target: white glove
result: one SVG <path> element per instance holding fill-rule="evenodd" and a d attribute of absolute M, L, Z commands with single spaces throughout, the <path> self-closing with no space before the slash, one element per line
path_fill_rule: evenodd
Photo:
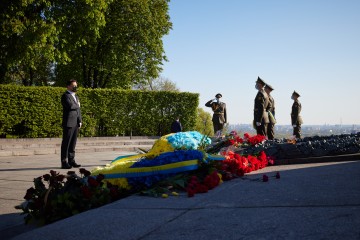
<path fill-rule="evenodd" d="M 294 127 L 296 127 L 296 125 L 291 125 Z"/>
<path fill-rule="evenodd" d="M 261 122 L 256 122 L 256 126 L 261 126 Z"/>
<path fill-rule="evenodd" d="M 83 123 L 79 123 L 79 128 L 81 128 L 82 124 Z"/>

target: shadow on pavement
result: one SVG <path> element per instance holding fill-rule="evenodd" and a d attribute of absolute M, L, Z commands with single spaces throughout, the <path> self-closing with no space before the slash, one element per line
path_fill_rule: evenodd
<path fill-rule="evenodd" d="M 188 210 L 186 213 L 178 217 L 176 221 L 163 222 L 158 226 L 151 226 L 151 233 L 147 232 L 144 236 L 165 239 L 165 233 L 172 232 L 175 236 L 183 234 L 186 240 L 186 231 L 193 228 L 196 222 L 204 222 L 203 232 L 189 232 L 195 240 L 205 235 L 210 236 L 219 232 L 227 232 L 220 227 L 235 223 L 238 224 L 238 234 L 244 234 L 245 230 L 257 225 L 260 219 L 274 219 L 272 224 L 280 229 L 275 231 L 268 227 L 264 227 L 264 232 L 275 239 L 282 234 L 292 233 L 299 237 L 308 237 L 316 230 L 319 224 L 324 228 L 324 232 L 317 233 L 312 239 L 330 236 L 331 229 L 344 223 L 343 216 L 347 218 L 348 224 L 340 229 L 337 234 L 348 234 L 351 238 L 360 231 L 355 229 L 360 222 L 359 210 L 360 204 L 360 161 L 353 162 L 345 162 L 314 165 L 306 164 L 272 166 L 246 175 L 244 181 L 237 179 L 225 183 L 206 194 L 200 194 L 191 199 L 184 197 L 180 197 L 173 201 L 149 198 L 141 198 L 123 199 L 112 205 L 111 214 L 114 224 L 114 231 L 124 231 L 124 239 L 133 239 L 134 235 L 129 235 L 123 222 L 129 221 L 128 217 L 134 218 L 130 222 L 136 222 L 140 226 L 148 225 L 151 220 L 142 216 L 138 220 L 132 211 L 138 211 L 140 206 L 147 206 L 143 211 L 145 216 L 152 216 L 154 210 L 158 209 L 172 211 L 180 207 Z M 64 226 L 68 227 L 68 233 L 62 233 L 66 240 L 66 234 L 71 234 L 74 229 L 81 229 L 90 236 L 96 236 L 96 229 L 84 222 L 80 216 L 73 216 L 70 221 L 52 224 L 38 230 L 48 232 L 60 231 Z M 13 222 L 20 223 L 19 214 L 0 215 L 0 222 L 9 222 L 9 227 L 0 231 L 1 239 L 7 239 L 32 230 L 37 226 L 19 224 L 15 225 L 10 223 L 9 219 L 13 218 Z M 262 174 L 268 174 L 270 178 L 268 183 L 261 182 Z M 242 216 L 247 219 L 248 225 L 240 222 L 237 216 Z M 101 209 L 95 209 L 93 213 L 101 218 L 99 213 L 103 213 Z M 280 172 L 281 178 L 276 180 L 273 176 L 275 172 Z M 121 210 L 124 209 L 130 211 L 129 215 L 123 216 Z M 184 220 L 196 217 L 198 221 L 189 222 Z M 94 224 L 100 224 L 94 215 Z M 299 233 L 299 223 L 304 228 Z M 213 229 L 214 224 L 220 228 Z M 265 237 L 259 233 L 258 238 Z M 221 224 L 215 222 L 222 220 Z M 215 219 L 212 214 L 217 214 Z M 234 213 L 229 215 L 229 211 Z"/>
<path fill-rule="evenodd" d="M 24 222 L 24 219 L 23 219 L 25 215 L 22 215 L 18 213 L 14 213 L 10 214 L 6 214 L 0 215 L 0 222 L 2 223 L 1 238 L 2 240 L 9 239 L 13 238 L 13 237 L 18 235 L 35 229 L 38 228 L 36 225 L 30 224 L 26 225 Z"/>

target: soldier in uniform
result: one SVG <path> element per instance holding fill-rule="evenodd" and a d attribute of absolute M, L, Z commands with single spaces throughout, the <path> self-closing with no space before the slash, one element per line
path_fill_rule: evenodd
<path fill-rule="evenodd" d="M 301 104 L 298 100 L 298 96 L 299 98 L 300 96 L 295 90 L 290 98 L 294 100 L 294 102 L 292 106 L 291 117 L 291 121 L 293 129 L 293 135 L 297 137 L 295 138 L 301 138 L 301 125 L 303 122 L 303 121 L 300 115 L 301 109 Z"/>
<path fill-rule="evenodd" d="M 220 101 L 220 99 L 222 96 L 223 95 L 219 93 L 215 95 L 215 99 L 210 100 L 204 105 L 207 107 L 211 107 L 213 112 L 212 123 L 213 121 L 214 134 L 218 136 L 220 136 L 223 129 L 224 125 L 227 121 L 226 105 L 225 103 Z"/>
<path fill-rule="evenodd" d="M 266 84 L 265 88 L 265 92 L 267 93 L 269 98 L 269 102 L 268 106 L 266 110 L 268 113 L 269 119 L 269 123 L 267 127 L 267 136 L 269 140 L 273 140 L 274 138 L 274 127 L 276 122 L 275 115 L 275 103 L 273 98 L 270 93 L 274 90 L 272 86 L 268 84 Z"/>
<path fill-rule="evenodd" d="M 264 89 L 265 85 L 266 85 L 264 81 L 259 77 L 258 78 L 255 87 L 258 91 L 258 92 L 255 98 L 254 105 L 254 117 L 253 124 L 255 129 L 256 127 L 257 134 L 264 135 L 262 136 L 267 136 L 267 126 L 269 122 L 268 113 L 266 112 L 269 102 L 268 96 Z"/>

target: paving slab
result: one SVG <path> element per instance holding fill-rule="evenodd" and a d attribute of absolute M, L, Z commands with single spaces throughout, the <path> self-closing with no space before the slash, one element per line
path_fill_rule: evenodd
<path fill-rule="evenodd" d="M 50 172 L 51 169 L 64 174 L 69 170 L 61 169 L 60 166 L 60 156 L 55 154 L 50 155 L 15 156 L 4 157 L 0 158 L 0 234 L 3 239 L 8 239 L 22 232 L 37 228 L 33 226 L 26 226 L 23 219 L 25 215 L 20 215 L 21 211 L 14 208 L 17 205 L 21 204 L 27 189 L 33 186 L 33 179 Z M 136 154 L 133 152 L 112 152 L 88 153 L 77 154 L 77 161 L 86 169 L 90 170 L 97 166 L 102 166 L 110 162 L 117 157 L 121 155 Z M 74 172 L 79 169 L 73 168 Z"/>
<path fill-rule="evenodd" d="M 0 158 L 0 175 L 7 174 L 18 176 L 14 179 L 20 182 L 19 187 L 0 197 L 0 233 L 3 239 L 96 239 L 100 238 L 113 239 L 302 239 L 360 239 L 360 177 L 360 161 L 349 161 L 271 166 L 251 173 L 242 178 L 231 180 L 204 194 L 197 194 L 192 198 L 188 198 L 184 192 L 177 197 L 171 196 L 166 199 L 134 195 L 105 206 L 85 212 L 43 227 L 30 226 L 24 225 L 23 220 L 18 210 L 11 207 L 21 202 L 27 188 L 32 187 L 32 179 L 47 173 L 52 169 L 65 174 L 68 170 L 58 169 L 59 155 L 36 156 Z M 93 167 L 104 165 L 120 155 L 134 154 L 131 152 L 117 153 L 111 152 L 98 152 L 77 154 L 77 161 L 90 171 Z M 269 176 L 269 182 L 261 182 L 263 173 Z M 2 186 L 6 186 L 6 178 L 1 177 L 0 191 Z M 281 175 L 280 180 L 274 177 L 278 171 Z"/>
<path fill-rule="evenodd" d="M 85 137 L 86 138 L 79 137 L 77 143 L 77 152 L 79 153 L 107 151 L 119 151 L 123 152 L 130 151 L 135 151 L 141 148 L 150 149 L 158 137 Z M 53 154 L 60 154 L 61 138 L 30 138 L 26 139 L 0 139 L 0 157 L 17 156 L 46 155 Z"/>

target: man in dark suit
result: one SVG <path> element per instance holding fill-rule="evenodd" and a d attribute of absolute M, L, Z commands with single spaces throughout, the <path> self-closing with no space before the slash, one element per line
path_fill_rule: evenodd
<path fill-rule="evenodd" d="M 264 81 L 259 77 L 258 78 L 255 87 L 258 91 L 254 101 L 254 119 L 253 124 L 255 129 L 256 127 L 257 134 L 265 136 L 267 136 L 267 126 L 269 122 L 268 114 L 266 111 L 267 108 L 269 103 L 269 99 L 267 94 L 264 89 L 265 85 L 266 85 Z"/>
<path fill-rule="evenodd" d="M 302 118 L 300 115 L 301 110 L 302 108 L 301 104 L 298 99 L 300 96 L 295 90 L 290 98 L 294 100 L 294 102 L 292 106 L 291 117 L 291 121 L 293 129 L 293 135 L 297 137 L 295 138 L 301 138 L 301 125 L 303 122 Z"/>
<path fill-rule="evenodd" d="M 179 115 L 176 119 L 176 120 L 173 121 L 171 125 L 171 133 L 175 133 L 180 132 L 182 131 L 182 127 L 181 123 L 179 119 L 180 119 Z"/>
<path fill-rule="evenodd" d="M 269 118 L 269 122 L 267 128 L 267 136 L 269 140 L 273 140 L 274 138 L 274 127 L 276 122 L 275 115 L 275 103 L 274 99 L 271 95 L 270 93 L 274 90 L 272 86 L 266 83 L 265 90 L 265 91 L 268 95 L 269 99 L 269 103 L 267 108 L 266 110 L 268 113 Z"/>
<path fill-rule="evenodd" d="M 222 96 L 223 95 L 219 93 L 215 95 L 215 99 L 210 100 L 204 105 L 207 107 L 211 107 L 213 111 L 213 115 L 212 120 L 214 129 L 214 133 L 216 136 L 220 136 L 222 133 L 223 128 L 225 123 L 227 122 L 227 118 L 226 105 L 225 103 L 220 101 L 220 99 Z"/>
<path fill-rule="evenodd" d="M 63 117 L 62 121 L 63 133 L 63 137 L 61 147 L 61 168 L 65 169 L 69 169 L 73 167 L 79 167 L 82 165 L 75 163 L 75 149 L 77 138 L 78 131 L 82 124 L 82 120 L 80 108 L 80 102 L 78 96 L 75 94 L 77 90 L 77 84 L 76 80 L 69 80 L 67 83 L 67 91 L 63 94 L 61 98 L 61 102 L 63 107 Z"/>

